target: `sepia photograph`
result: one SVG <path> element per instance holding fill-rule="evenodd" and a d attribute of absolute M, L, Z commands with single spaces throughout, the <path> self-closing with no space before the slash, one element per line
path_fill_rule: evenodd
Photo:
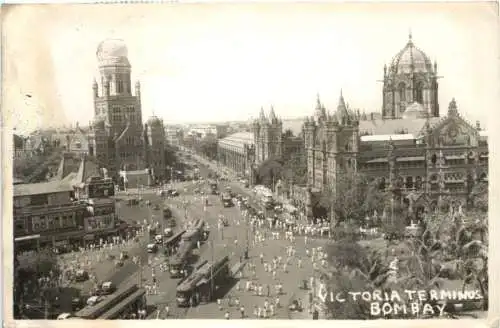
<path fill-rule="evenodd" d="M 3 222 L 5 311 L 13 320 L 159 320 L 182 319 L 271 320 L 488 319 L 490 294 L 489 285 L 489 142 L 498 125 L 491 115 L 498 108 L 499 70 L 498 6 L 495 2 L 431 3 L 291 3 L 103 4 L 7 5 L 3 7 L 2 94 L 4 155 L 10 166 L 3 166 L 4 218 Z"/>

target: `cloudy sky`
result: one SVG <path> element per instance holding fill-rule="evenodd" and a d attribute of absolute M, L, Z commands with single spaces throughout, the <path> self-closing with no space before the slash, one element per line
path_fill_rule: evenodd
<path fill-rule="evenodd" d="M 142 105 L 144 118 L 154 113 L 168 122 L 234 120 L 245 120 L 258 115 L 260 107 L 273 105 L 277 114 L 286 117 L 312 116 L 317 92 L 329 109 L 335 109 L 341 88 L 350 107 L 380 112 L 383 68 L 406 43 L 411 28 L 415 45 L 425 51 L 432 61 L 437 60 L 440 79 L 439 99 L 442 113 L 446 111 L 449 101 L 455 96 L 460 111 L 471 121 L 480 120 L 487 125 L 487 114 L 498 107 L 498 45 L 497 8 L 492 4 L 484 2 L 456 4 L 347 4 L 331 3 L 309 4 L 232 4 L 136 5 L 27 5 L 8 8 L 5 24 L 6 41 L 4 109 L 8 112 L 6 120 L 19 130 L 29 130 L 40 126 L 79 122 L 86 125 L 93 116 L 92 82 L 97 73 L 96 47 L 101 40 L 109 38 L 123 39 L 127 43 L 133 80 L 140 80 L 142 85 Z"/>

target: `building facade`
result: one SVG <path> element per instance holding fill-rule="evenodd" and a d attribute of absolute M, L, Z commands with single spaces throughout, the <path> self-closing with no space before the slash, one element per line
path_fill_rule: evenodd
<path fill-rule="evenodd" d="M 153 117 L 150 121 L 151 125 L 143 124 L 141 101 L 141 87 L 138 80 L 133 87 L 136 92 L 132 93 L 131 68 L 128 58 L 128 49 L 122 40 L 105 40 L 99 44 L 97 51 L 99 78 L 94 80 L 93 87 L 95 115 L 89 135 L 89 150 L 108 171 L 110 176 L 114 178 L 124 180 L 127 175 L 119 173 L 125 171 L 130 172 L 130 175 L 141 175 L 141 181 L 154 181 L 156 177 L 148 176 L 149 172 L 155 172 L 161 177 L 164 172 L 162 157 L 165 137 L 161 120 Z"/>
<path fill-rule="evenodd" d="M 277 117 L 272 106 L 268 117 L 266 117 L 263 108 L 261 108 L 259 118 L 253 122 L 252 127 L 255 149 L 255 158 L 256 164 L 261 163 L 267 159 L 273 157 L 281 157 L 283 145 L 282 134 L 282 126 L 283 128 L 282 120 Z"/>
<path fill-rule="evenodd" d="M 360 172 L 379 181 L 380 189 L 386 190 L 395 186 L 401 189 L 405 195 L 412 194 L 414 199 L 424 199 L 434 205 L 445 202 L 465 205 L 473 187 L 478 183 L 488 183 L 488 142 L 486 132 L 481 130 L 479 123 L 472 125 L 460 115 L 455 99 L 450 102 L 445 116 L 439 118 L 439 108 L 437 101 L 436 65 L 432 66 L 423 52 L 415 48 L 411 39 L 407 45 L 395 58 L 386 75 L 387 79 L 399 79 L 404 83 L 403 73 L 410 77 L 409 86 L 405 85 L 407 104 L 387 88 L 393 85 L 386 81 L 384 89 L 383 119 L 368 118 L 350 110 L 345 104 L 342 94 L 336 112 L 329 115 L 319 100 L 313 117 L 306 119 L 304 124 L 305 148 L 307 156 L 308 182 L 314 192 L 319 192 L 329 189 L 335 192 L 338 178 L 349 172 Z M 397 103 L 386 102 L 386 94 L 396 97 Z M 424 83 L 421 90 L 419 82 Z"/>
<path fill-rule="evenodd" d="M 252 175 L 252 166 L 254 162 L 255 155 L 254 136 L 252 133 L 246 132 L 239 132 L 230 135 L 225 138 L 218 140 L 217 147 L 218 164 L 227 167 L 237 173 L 247 176 Z"/>
<path fill-rule="evenodd" d="M 153 116 L 148 121 L 145 127 L 146 135 L 145 141 L 147 148 L 147 162 L 149 163 L 150 173 L 154 180 L 160 180 L 166 178 L 166 170 L 165 153 L 166 139 L 163 121 L 157 117 Z"/>
<path fill-rule="evenodd" d="M 438 90 L 438 86 L 437 63 L 432 64 L 428 56 L 421 50 L 414 45 L 411 34 L 406 45 L 393 59 L 389 68 L 384 65 L 382 117 L 389 119 L 401 118 L 408 106 L 416 102 L 424 107 L 424 112 L 431 117 L 439 117 Z"/>
<path fill-rule="evenodd" d="M 97 165 L 83 158 L 77 173 L 73 172 L 63 178 L 47 182 L 31 184 L 21 184 L 13 186 L 14 194 L 14 238 L 16 249 L 34 249 L 38 247 L 71 247 L 80 246 L 111 235 L 116 235 L 120 228 L 118 218 L 115 212 L 115 200 L 110 197 L 114 195 L 115 188 L 113 182 L 102 174 Z"/>

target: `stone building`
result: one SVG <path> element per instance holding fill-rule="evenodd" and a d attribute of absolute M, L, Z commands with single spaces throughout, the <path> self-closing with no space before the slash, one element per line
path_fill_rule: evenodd
<path fill-rule="evenodd" d="M 262 108 L 258 119 L 253 122 L 252 127 L 255 149 L 255 158 L 256 164 L 262 163 L 262 162 L 271 157 L 281 157 L 283 145 L 282 134 L 283 123 L 275 114 L 273 107 L 271 107 L 269 117 L 266 117 Z"/>
<path fill-rule="evenodd" d="M 166 175 L 165 153 L 166 139 L 164 125 L 162 120 L 155 116 L 150 118 L 145 126 L 146 137 L 147 155 L 147 161 L 151 170 L 151 175 L 156 179 L 164 179 Z"/>
<path fill-rule="evenodd" d="M 227 167 L 235 172 L 249 177 L 253 172 L 255 153 L 254 135 L 249 132 L 240 132 L 229 135 L 225 138 L 218 140 L 217 145 L 218 164 Z"/>
<path fill-rule="evenodd" d="M 142 125 L 141 90 L 140 82 L 136 81 L 132 94 L 131 67 L 128 58 L 128 49 L 122 40 L 111 40 L 102 41 L 98 46 L 97 54 L 99 77 L 93 84 L 94 106 L 94 119 L 89 134 L 89 153 L 94 155 L 101 164 L 106 167 L 110 176 L 118 179 L 123 185 L 128 177 L 134 177 L 133 181 L 141 181 L 144 185 L 149 183 L 153 180 L 148 172 L 162 172 L 162 163 L 160 159 L 163 149 L 156 149 L 164 146 L 164 132 L 159 132 L 159 122 L 153 118 L 154 126 Z M 148 169 L 153 167 L 153 171 Z"/>
<path fill-rule="evenodd" d="M 341 93 L 336 113 L 329 114 L 319 100 L 313 117 L 306 119 L 304 126 L 305 148 L 307 156 L 308 181 L 313 193 L 329 189 L 335 192 L 338 177 L 349 172 L 361 172 L 374 179 L 378 179 L 381 190 L 396 186 L 400 187 L 405 195 L 413 194 L 412 200 L 422 199 L 429 204 L 437 205 L 441 201 L 464 205 L 474 185 L 478 183 L 488 183 L 488 141 L 486 132 L 482 130 L 478 122 L 474 126 L 460 115 L 455 98 L 450 102 L 445 116 L 439 118 L 439 108 L 437 101 L 436 65 L 432 66 L 426 55 L 415 47 L 411 38 L 405 48 L 396 55 L 389 69 L 384 68 L 385 79 L 383 92 L 384 102 L 382 109 L 382 119 L 367 117 L 349 109 Z M 405 83 L 405 101 L 395 93 L 394 82 Z M 396 102 L 387 102 L 388 95 L 397 100 Z"/>
<path fill-rule="evenodd" d="M 401 118 L 403 114 L 411 104 L 416 103 L 421 104 L 425 112 L 431 117 L 439 117 L 438 88 L 437 63 L 432 64 L 428 56 L 421 50 L 414 45 L 411 33 L 409 39 L 406 45 L 394 58 L 391 63 L 389 69 L 384 65 L 382 117 L 390 119 L 397 118 Z"/>

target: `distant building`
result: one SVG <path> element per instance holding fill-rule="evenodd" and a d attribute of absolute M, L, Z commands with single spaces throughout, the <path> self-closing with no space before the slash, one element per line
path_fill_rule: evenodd
<path fill-rule="evenodd" d="M 272 107 L 268 119 L 265 115 L 262 107 L 259 118 L 253 122 L 252 127 L 255 149 L 255 160 L 257 164 L 262 162 L 271 157 L 281 157 L 283 144 L 282 139 L 282 121 L 278 119 Z"/>
<path fill-rule="evenodd" d="M 218 140 L 217 148 L 218 162 L 219 164 L 229 168 L 237 173 L 249 176 L 252 174 L 252 166 L 254 162 L 255 154 L 255 139 L 253 133 L 245 132 L 239 132 L 230 135 L 222 139 Z"/>
<path fill-rule="evenodd" d="M 179 132 L 180 129 L 176 127 L 170 126 L 166 126 L 165 129 L 165 133 L 166 139 L 168 144 L 172 146 L 179 146 L 180 143 Z"/>

